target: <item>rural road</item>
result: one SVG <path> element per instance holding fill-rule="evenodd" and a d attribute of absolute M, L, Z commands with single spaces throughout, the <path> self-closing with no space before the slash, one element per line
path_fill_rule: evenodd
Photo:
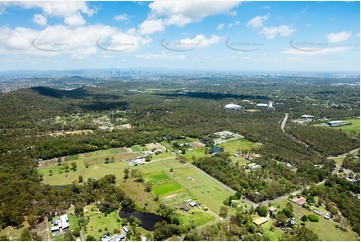
<path fill-rule="evenodd" d="M 285 116 L 281 124 L 281 128 L 284 133 L 285 133 L 285 125 L 288 119 L 288 113 L 285 113 Z"/>

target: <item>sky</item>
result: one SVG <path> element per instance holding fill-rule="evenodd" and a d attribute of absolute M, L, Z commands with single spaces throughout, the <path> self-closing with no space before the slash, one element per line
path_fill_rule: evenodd
<path fill-rule="evenodd" d="M 254 2 L 224 1 L 186 1 L 166 0 L 150 2 L 104 2 L 94 1 L 86 2 L 74 1 L 48 2 L 44 1 L 0 2 L 0 71 L 13 70 L 55 70 L 109 68 L 167 68 L 185 70 L 240 71 L 306 71 L 359 72 L 360 64 L 360 5 L 359 1 L 335 2 L 310 1 L 300 2 L 285 1 L 281 2 L 258 1 Z"/>

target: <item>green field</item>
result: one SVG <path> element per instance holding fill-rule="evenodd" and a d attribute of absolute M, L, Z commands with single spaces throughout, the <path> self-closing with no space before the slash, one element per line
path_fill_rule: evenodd
<path fill-rule="evenodd" d="M 354 232 L 349 231 L 345 232 L 335 227 L 336 223 L 331 220 L 327 220 L 322 217 L 321 216 L 319 222 L 309 222 L 311 221 L 306 222 L 306 227 L 308 228 L 317 234 L 321 240 L 332 241 L 355 241 L 355 240 L 359 241 L 358 237 L 356 236 Z M 314 213 L 296 204 L 292 203 L 294 215 L 300 213 L 301 217 L 304 215 L 314 214 Z M 275 203 L 284 208 L 289 200 L 283 199 Z M 301 223 L 301 219 L 296 216 L 296 221 L 299 225 Z M 321 212 L 323 210 L 318 208 Z"/>
<path fill-rule="evenodd" d="M 20 241 L 21 234 L 25 228 L 25 226 L 23 226 L 19 228 L 14 227 L 10 226 L 0 229 L 0 236 L 6 236 L 11 240 L 16 241 Z"/>
<path fill-rule="evenodd" d="M 356 133 L 360 133 L 360 119 L 346 119 L 348 120 L 343 120 L 347 123 L 350 123 L 348 124 L 343 126 L 337 127 L 339 129 L 347 133 L 352 133 L 352 132 Z"/>
<path fill-rule="evenodd" d="M 134 152 L 138 152 L 145 151 L 149 150 L 147 147 L 138 145 L 133 145 L 131 148 L 132 151 Z"/>
<path fill-rule="evenodd" d="M 84 209 L 84 214 L 86 219 L 90 218 L 89 219 L 89 221 L 86 227 L 85 236 L 90 235 L 94 236 L 97 240 L 100 240 L 102 236 L 108 232 L 113 235 L 115 228 L 119 229 L 122 225 L 119 219 L 118 212 L 116 211 L 110 213 L 110 214 L 106 215 L 103 213 L 99 212 L 95 205 L 87 205 Z"/>
<path fill-rule="evenodd" d="M 197 148 L 199 149 L 195 149 L 191 151 L 187 151 L 185 154 L 185 159 L 186 157 L 187 161 L 191 162 L 193 161 L 192 158 L 193 156 L 197 158 L 204 157 L 208 157 L 212 156 L 209 154 L 205 154 L 205 148 Z"/>
<path fill-rule="evenodd" d="M 169 180 L 169 178 L 166 173 L 162 172 L 158 173 L 151 173 L 150 175 L 146 176 L 146 181 L 152 183 L 152 184 L 164 181 L 165 180 Z"/>
<path fill-rule="evenodd" d="M 198 202 L 202 203 L 218 215 L 221 206 L 223 206 L 223 201 L 232 194 L 206 176 L 201 173 L 194 167 L 187 163 L 183 164 L 173 159 L 165 160 L 154 162 L 141 166 L 135 168 L 142 170 L 146 175 L 146 180 L 156 179 L 160 179 L 159 183 L 160 189 L 156 184 L 153 188 L 153 192 L 157 194 L 167 195 L 162 197 L 162 201 L 169 205 L 179 207 L 184 205 L 183 201 L 190 198 Z M 176 189 L 168 193 L 162 193 L 163 189 L 167 191 L 168 187 L 162 184 L 162 179 L 166 179 L 162 173 L 167 175 L 171 182 L 171 188 Z M 177 183 L 184 189 L 178 189 L 178 186 L 172 184 Z M 170 172 L 170 168 L 173 168 L 173 172 Z M 231 207 L 230 210 L 234 210 Z M 170 183 L 168 182 L 164 184 Z"/>
<path fill-rule="evenodd" d="M 152 189 L 155 195 L 162 196 L 167 195 L 171 193 L 179 192 L 179 191 L 183 190 L 182 186 L 179 183 L 175 182 L 166 182 L 168 183 L 163 183 L 159 185 L 154 186 L 153 189 Z"/>
<path fill-rule="evenodd" d="M 193 213 L 193 209 L 188 212 L 183 212 L 179 214 L 180 225 L 181 224 L 193 224 L 198 227 L 203 226 L 207 226 L 210 222 L 214 222 L 216 219 L 214 215 L 208 212 L 202 211 L 194 211 Z"/>
<path fill-rule="evenodd" d="M 251 151 L 249 150 L 258 148 L 263 144 L 259 143 L 253 142 L 246 139 L 241 139 L 237 140 L 234 140 L 228 141 L 224 143 L 217 145 L 222 148 L 223 148 L 225 152 L 230 152 L 231 154 L 238 153 L 239 153 L 243 150 Z"/>
<path fill-rule="evenodd" d="M 281 240 L 283 235 L 283 231 L 280 228 L 273 226 L 273 222 L 274 221 L 270 220 L 269 221 L 262 225 L 260 226 L 262 227 L 264 232 L 263 235 L 268 237 L 271 241 L 277 241 Z M 271 232 L 270 228 L 273 227 L 273 229 Z"/>

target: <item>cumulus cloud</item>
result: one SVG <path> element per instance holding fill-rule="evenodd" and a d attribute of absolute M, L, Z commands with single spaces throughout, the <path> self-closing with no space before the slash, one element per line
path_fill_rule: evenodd
<path fill-rule="evenodd" d="M 352 34 L 351 32 L 342 31 L 342 32 L 335 33 L 331 33 L 327 35 L 327 38 L 330 43 L 335 43 L 339 42 L 344 41 L 350 38 Z"/>
<path fill-rule="evenodd" d="M 57 2 L 59 1 L 54 2 L 46 1 L 48 2 L 39 1 L 41 2 L 31 1 L 20 1 L 18 2 L 9 2 L 5 4 L 5 7 L 10 5 L 11 6 L 17 6 L 28 9 L 33 8 L 40 8 L 42 11 L 44 16 L 57 17 L 64 18 L 64 23 L 71 25 L 82 25 L 86 23 L 86 22 L 81 14 L 86 14 L 87 16 L 91 16 L 96 13 L 96 9 L 90 8 L 86 2 L 76 1 L 67 1 Z"/>
<path fill-rule="evenodd" d="M 146 20 L 139 25 L 139 29 L 138 32 L 142 35 L 147 35 L 152 34 L 156 32 L 160 32 L 164 31 L 165 28 L 164 23 L 161 19 L 158 19 L 154 20 Z"/>
<path fill-rule="evenodd" d="M 33 22 L 40 26 L 42 26 L 42 27 L 47 25 L 47 21 L 46 17 L 40 14 L 35 14 L 33 18 Z"/>
<path fill-rule="evenodd" d="M 38 30 L 27 28 L 18 27 L 13 29 L 6 27 L 0 27 L 0 49 L 2 52 L 13 53 L 19 52 L 23 55 L 35 56 L 62 55 L 66 55 L 76 59 L 80 59 L 96 53 L 102 51 L 97 44 L 100 40 L 106 43 L 105 47 L 113 48 L 116 44 L 119 48 L 119 44 L 132 43 L 132 47 L 130 51 L 136 50 L 150 41 L 150 39 L 141 37 L 140 36 L 121 32 L 116 28 L 103 25 L 96 25 L 72 27 L 64 25 L 57 25 L 55 26 L 49 26 L 42 30 Z"/>
<path fill-rule="evenodd" d="M 213 35 L 209 38 L 201 34 L 197 34 L 193 39 L 188 38 L 182 39 L 178 42 L 184 43 L 186 45 L 197 45 L 197 47 L 207 47 L 216 43 L 219 42 L 220 38 L 219 36 L 215 35 Z"/>
<path fill-rule="evenodd" d="M 246 26 L 253 29 L 257 29 L 263 27 L 263 23 L 269 18 L 269 14 L 267 15 L 261 16 L 257 16 L 253 18 L 247 22 Z"/>
<path fill-rule="evenodd" d="M 201 0 L 190 3 L 185 1 L 155 1 L 149 4 L 149 7 L 151 11 L 147 19 L 143 23 L 139 25 L 139 33 L 144 34 L 150 32 L 155 33 L 151 31 L 143 31 L 144 27 L 143 24 L 147 25 L 151 23 L 157 25 L 157 31 L 164 31 L 166 26 L 175 25 L 181 27 L 193 22 L 198 22 L 207 17 L 216 15 L 229 13 L 229 12 L 240 3 L 235 1 L 229 1 L 217 2 Z M 158 21 L 162 21 L 161 23 Z"/>
<path fill-rule="evenodd" d="M 280 25 L 282 26 L 273 27 L 267 28 L 269 27 L 265 27 L 258 33 L 263 35 L 268 39 L 273 39 L 277 37 L 278 35 L 282 37 L 290 36 L 295 30 L 292 28 L 286 25 Z"/>
<path fill-rule="evenodd" d="M 124 21 L 129 20 L 129 16 L 125 13 L 123 14 L 122 14 L 114 16 L 114 19 L 118 21 Z"/>

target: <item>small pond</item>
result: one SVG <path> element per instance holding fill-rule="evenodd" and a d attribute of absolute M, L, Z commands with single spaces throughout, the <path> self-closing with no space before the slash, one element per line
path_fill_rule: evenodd
<path fill-rule="evenodd" d="M 150 213 L 144 213 L 136 210 L 128 211 L 130 210 L 121 209 L 120 213 L 119 211 L 119 215 L 121 218 L 125 218 L 129 220 L 130 216 L 132 215 L 142 221 L 142 222 L 141 226 L 145 229 L 151 231 L 155 230 L 154 229 L 154 225 L 157 223 L 167 219 L 159 215 L 154 214 Z"/>
<path fill-rule="evenodd" d="M 216 146 L 214 146 L 212 150 L 212 153 L 215 153 L 223 151 L 223 148 Z"/>

